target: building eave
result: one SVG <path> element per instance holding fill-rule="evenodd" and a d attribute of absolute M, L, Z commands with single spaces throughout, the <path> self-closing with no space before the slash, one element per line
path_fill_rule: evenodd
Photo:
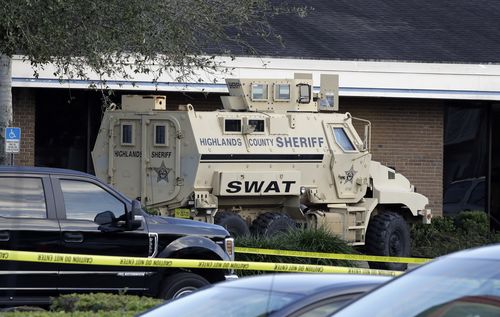
<path fill-rule="evenodd" d="M 371 97 L 415 98 L 484 100 L 500 100 L 500 64 L 460 64 L 365 61 L 312 60 L 306 59 L 238 57 L 234 59 L 221 57 L 217 60 L 224 65 L 216 73 L 198 72 L 187 82 L 175 82 L 168 74 L 163 76 L 155 83 L 146 75 L 133 75 L 133 80 L 125 80 L 121 78 L 108 78 L 104 86 L 117 90 L 164 91 L 181 91 L 215 93 L 227 93 L 223 78 L 230 77 L 263 78 L 287 78 L 298 72 L 312 73 L 316 84 L 319 84 L 320 73 L 331 73 L 340 75 L 340 96 Z M 39 76 L 35 79 L 31 66 L 20 57 L 13 57 L 12 86 L 14 87 L 91 89 L 89 85 L 98 83 L 98 76 L 89 74 L 89 80 L 70 79 L 62 81 L 53 75 L 55 69 L 50 65 L 39 71 Z"/>

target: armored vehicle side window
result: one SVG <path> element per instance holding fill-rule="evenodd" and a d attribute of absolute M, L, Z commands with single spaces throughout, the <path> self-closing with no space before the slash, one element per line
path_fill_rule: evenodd
<path fill-rule="evenodd" d="M 341 147 L 343 151 L 348 152 L 356 151 L 356 149 L 343 128 L 333 128 L 334 135 L 336 143 Z"/>
<path fill-rule="evenodd" d="M 241 132 L 242 130 L 242 126 L 241 119 L 225 119 L 224 124 L 224 131 L 227 132 Z"/>
<path fill-rule="evenodd" d="M 252 84 L 251 89 L 251 93 L 252 101 L 267 101 L 268 97 L 268 88 L 267 84 Z"/>
<path fill-rule="evenodd" d="M 254 132 L 265 132 L 265 125 L 264 120 L 258 119 L 250 119 L 249 121 L 248 119 L 248 124 L 253 127 L 254 127 Z"/>
<path fill-rule="evenodd" d="M 107 211 L 110 211 L 114 214 L 115 218 L 119 218 L 125 214 L 125 206 L 122 202 L 100 187 L 92 183 L 82 181 L 68 180 L 60 180 L 63 195 L 67 219 L 84 220 L 94 221 L 97 214 Z"/>
<path fill-rule="evenodd" d="M 310 103 L 311 99 L 311 86 L 307 84 L 299 84 L 297 85 L 299 92 L 299 97 L 297 101 L 297 102 L 306 104 Z"/>
<path fill-rule="evenodd" d="M 37 178 L 7 177 L 0 177 L 0 217 L 23 218 L 46 218 L 47 216 L 45 197 L 43 186 L 41 179 Z"/>
<path fill-rule="evenodd" d="M 274 87 L 274 100 L 279 101 L 289 101 L 290 99 L 290 85 L 288 84 L 276 84 Z"/>
<path fill-rule="evenodd" d="M 155 146 L 165 146 L 167 145 L 166 130 L 166 126 L 164 125 L 157 124 L 154 128 L 154 134 L 155 132 L 154 138 L 155 142 L 154 143 Z"/>
<path fill-rule="evenodd" d="M 134 127 L 132 123 L 122 123 L 121 128 L 121 145 L 134 145 Z"/>

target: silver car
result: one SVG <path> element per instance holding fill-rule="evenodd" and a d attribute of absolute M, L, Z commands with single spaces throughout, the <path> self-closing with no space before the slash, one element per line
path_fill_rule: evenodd
<path fill-rule="evenodd" d="M 142 317 L 155 317 L 174 316 L 178 317 L 207 316 L 244 317 L 270 316 L 275 317 L 293 316 L 314 317 L 327 316 L 351 300 L 389 280 L 390 277 L 378 276 L 320 274 L 275 274 L 254 276 L 228 282 L 223 282 L 170 302 L 144 313 Z"/>

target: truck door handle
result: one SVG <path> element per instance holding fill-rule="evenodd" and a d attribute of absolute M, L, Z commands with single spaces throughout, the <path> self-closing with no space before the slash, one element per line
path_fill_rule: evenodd
<path fill-rule="evenodd" d="M 9 241 L 10 239 L 10 233 L 7 231 L 0 231 L 0 241 Z"/>
<path fill-rule="evenodd" d="M 82 233 L 78 233 L 66 232 L 63 234 L 64 240 L 65 242 L 74 243 L 79 243 L 83 242 L 83 235 Z"/>

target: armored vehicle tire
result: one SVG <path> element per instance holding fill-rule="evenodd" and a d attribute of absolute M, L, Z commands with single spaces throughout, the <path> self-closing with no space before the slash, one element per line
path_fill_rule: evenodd
<path fill-rule="evenodd" d="M 216 215 L 214 220 L 216 224 L 220 225 L 227 229 L 229 233 L 233 236 L 238 237 L 247 235 L 251 234 L 249 228 L 246 222 L 242 219 L 240 215 L 232 212 L 218 212 Z"/>
<path fill-rule="evenodd" d="M 164 299 L 175 299 L 189 294 L 195 291 L 200 288 L 210 284 L 207 280 L 200 275 L 188 272 L 181 272 L 170 275 L 166 278 L 163 284 L 163 289 L 160 294 L 160 297 Z"/>
<path fill-rule="evenodd" d="M 258 218 L 253 221 L 252 226 L 252 230 L 253 234 L 270 236 L 280 233 L 284 233 L 296 228 L 296 224 L 288 215 L 281 213 L 266 212 L 258 216 Z"/>
<path fill-rule="evenodd" d="M 402 216 L 394 212 L 384 212 L 373 217 L 370 221 L 366 236 L 366 252 L 371 255 L 409 257 L 410 253 L 411 243 L 408 225 Z M 408 264 L 402 263 L 369 262 L 370 268 L 378 269 L 397 270 L 405 270 Z"/>

